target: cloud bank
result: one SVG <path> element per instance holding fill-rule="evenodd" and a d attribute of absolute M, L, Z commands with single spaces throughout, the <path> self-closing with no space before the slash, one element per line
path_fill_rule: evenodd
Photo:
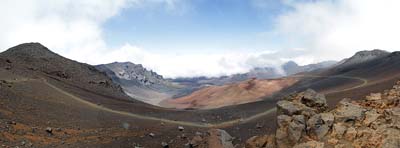
<path fill-rule="evenodd" d="M 294 60 L 301 64 L 305 64 L 327 60 L 338 60 L 352 55 L 357 51 L 378 48 L 391 51 L 400 49 L 397 39 L 400 38 L 400 8 L 400 1 L 396 0 L 379 1 L 375 0 L 337 0 L 305 1 L 282 0 L 282 4 L 289 8 L 272 19 L 273 27 L 262 34 L 268 38 L 279 38 L 280 42 L 270 44 L 281 44 L 275 49 L 265 49 L 260 52 L 234 51 L 227 49 L 210 53 L 154 53 L 130 43 L 127 43 L 116 48 L 108 46 L 103 36 L 103 25 L 107 20 L 120 14 L 124 9 L 155 8 L 165 9 L 165 11 L 174 14 L 182 15 L 194 6 L 190 5 L 189 1 L 181 0 L 105 0 L 101 1 L 95 0 L 84 0 L 80 1 L 66 0 L 6 0 L 0 2 L 0 33 L 0 50 L 4 50 L 12 46 L 26 42 L 40 42 L 54 51 L 69 58 L 91 64 L 98 64 L 119 61 L 130 61 L 141 64 L 167 77 L 213 76 L 225 75 L 244 72 L 255 67 L 273 66 L 277 67 L 285 61 Z M 263 9 L 267 7 L 270 0 L 254 0 L 255 9 Z"/>
<path fill-rule="evenodd" d="M 400 36 L 400 19 L 396 19 L 400 17 L 400 1 L 394 0 L 381 1 L 377 0 L 332 0 L 310 1 L 300 1 L 286 0 L 285 4 L 293 9 L 292 10 L 282 14 L 277 17 L 275 27 L 273 32 L 286 40 L 284 44 L 293 45 L 289 48 L 297 47 L 304 49 L 303 56 L 307 55 L 314 58 L 317 62 L 326 59 L 334 59 L 338 60 L 353 55 L 356 51 L 363 50 L 382 49 L 392 51 L 400 49 L 400 45 L 397 40 Z"/>

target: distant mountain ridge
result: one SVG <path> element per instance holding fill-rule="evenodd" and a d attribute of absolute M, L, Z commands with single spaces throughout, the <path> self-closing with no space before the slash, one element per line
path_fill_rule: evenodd
<path fill-rule="evenodd" d="M 296 63 L 292 61 L 290 61 L 282 65 L 282 68 L 286 75 L 292 75 L 297 73 L 306 72 L 314 71 L 315 70 L 328 68 L 336 64 L 338 62 L 336 61 L 325 61 L 313 64 L 309 64 L 307 65 L 301 66 Z"/>
<path fill-rule="evenodd" d="M 336 61 L 326 61 L 318 63 L 301 66 L 293 61 L 289 61 L 281 66 L 281 69 L 277 68 L 269 67 L 257 67 L 252 69 L 248 72 L 239 74 L 235 74 L 227 76 L 215 77 L 211 77 L 211 78 L 203 76 L 204 77 L 182 78 L 171 79 L 171 81 L 195 85 L 202 85 L 206 84 L 213 85 L 222 85 L 237 82 L 243 81 L 254 78 L 261 79 L 269 79 L 278 78 L 303 72 L 308 72 L 320 69 L 325 69 L 330 67 L 336 64 Z"/>

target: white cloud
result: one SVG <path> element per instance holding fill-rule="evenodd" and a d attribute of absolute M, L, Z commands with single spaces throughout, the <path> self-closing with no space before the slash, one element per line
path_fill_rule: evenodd
<path fill-rule="evenodd" d="M 315 61 L 320 61 L 328 59 L 334 59 L 338 60 L 350 56 L 360 50 L 371 50 L 377 48 L 391 51 L 400 49 L 400 45 L 397 40 L 400 38 L 400 20 L 397 18 L 400 18 L 400 1 L 396 0 L 388 0 L 384 1 L 374 0 L 327 0 L 302 2 L 286 0 L 285 3 L 294 10 L 282 14 L 276 18 L 276 27 L 272 32 L 284 38 L 286 42 L 284 44 L 290 45 L 304 49 L 302 55 L 306 57 L 313 57 Z"/>
<path fill-rule="evenodd" d="M 175 53 L 167 54 L 153 53 L 141 48 L 128 43 L 116 49 L 111 49 L 103 39 L 103 33 L 102 24 L 110 18 L 118 14 L 123 8 L 132 7 L 136 9 L 153 9 L 164 8 L 167 12 L 179 15 L 189 10 L 190 6 L 187 1 L 183 0 L 104 0 L 100 2 L 97 0 L 84 0 L 80 1 L 66 0 L 30 0 L 26 1 L 18 0 L 0 1 L 0 18 L 2 22 L 0 25 L 0 47 L 3 50 L 21 43 L 28 42 L 39 42 L 48 47 L 52 50 L 62 55 L 75 60 L 92 64 L 100 64 L 118 61 L 131 61 L 135 63 L 139 63 L 167 77 L 174 77 L 181 76 L 185 77 L 196 76 L 217 76 L 245 72 L 251 68 L 256 66 L 275 65 L 276 61 L 270 60 L 260 60 L 261 55 L 267 55 L 271 53 L 267 52 L 255 53 L 249 53 L 244 50 L 239 52 L 226 51 L 222 51 L 214 53 L 205 53 L 179 54 Z"/>
<path fill-rule="evenodd" d="M 71 59 L 92 64 L 97 64 L 118 61 L 131 61 L 135 63 L 140 63 L 168 77 L 185 76 L 214 76 L 244 72 L 254 67 L 277 66 L 288 60 L 294 60 L 301 64 L 305 64 L 330 59 L 338 60 L 350 56 L 359 50 L 366 50 L 376 48 L 387 50 L 400 50 L 400 45 L 397 41 L 400 37 L 400 8 L 400 1 L 396 0 L 379 1 L 375 0 L 339 0 L 305 1 L 283 0 L 283 3 L 292 9 L 277 16 L 275 22 L 275 27 L 261 34 L 265 37 L 272 38 L 276 37 L 283 41 L 280 50 L 266 49 L 266 52 L 251 53 L 245 50 L 233 51 L 228 50 L 211 53 L 203 53 L 181 54 L 173 53 L 167 54 L 155 53 L 128 43 L 116 49 L 111 49 L 104 40 L 102 24 L 111 18 L 119 14 L 124 8 L 149 9 L 157 9 L 162 8 L 171 13 L 180 15 L 192 9 L 188 0 L 101 0 L 82 0 L 78 1 L 68 0 L 2 0 L 0 4 L 0 49 L 3 50 L 24 42 L 40 42 L 56 52 Z M 269 7 L 270 0 L 253 0 L 253 4 L 262 8 Z"/>
<path fill-rule="evenodd" d="M 240 52 L 224 52 L 209 54 L 203 54 L 199 53 L 195 54 L 165 54 L 153 53 L 132 45 L 126 44 L 120 48 L 111 52 L 97 54 L 103 58 L 96 58 L 96 63 L 106 63 L 116 61 L 130 61 L 137 64 L 142 64 L 146 67 L 151 69 L 167 77 L 181 77 L 204 76 L 219 76 L 246 72 L 253 67 L 261 65 L 265 66 L 268 65 L 275 65 L 276 62 L 266 61 L 249 62 L 248 59 L 259 59 L 260 54 L 263 53 L 266 55 L 271 53 L 267 51 L 259 53 L 253 53 L 244 51 Z M 102 55 L 108 54 L 106 56 Z"/>

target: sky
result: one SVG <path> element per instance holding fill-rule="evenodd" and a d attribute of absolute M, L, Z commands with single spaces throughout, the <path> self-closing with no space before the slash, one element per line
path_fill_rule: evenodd
<path fill-rule="evenodd" d="M 329 60 L 339 60 L 348 57 L 361 50 L 383 49 L 389 51 L 399 50 L 400 45 L 397 41 L 400 37 L 400 0 L 387 0 L 383 1 L 375 0 L 78 0 L 1 0 L 0 5 L 0 52 L 16 45 L 27 42 L 39 42 L 53 51 L 68 58 L 93 65 L 113 62 L 117 61 L 121 62 L 130 61 L 137 64 L 142 64 L 147 68 L 167 77 L 219 76 L 245 72 L 256 67 L 274 67 L 279 68 L 282 63 L 292 60 L 302 65 Z"/>

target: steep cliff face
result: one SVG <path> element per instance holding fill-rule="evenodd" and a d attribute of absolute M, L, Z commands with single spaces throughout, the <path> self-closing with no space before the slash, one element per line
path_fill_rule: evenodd
<path fill-rule="evenodd" d="M 363 100 L 359 101 L 350 101 L 350 99 L 344 99 L 338 103 L 334 109 L 328 111 L 325 96 L 312 90 L 308 90 L 289 97 L 277 103 L 277 129 L 275 134 L 271 135 L 257 136 L 250 138 L 247 142 L 246 147 L 252 148 L 271 147 L 276 147 L 317 148 L 330 147 L 334 148 L 361 147 L 377 147 L 394 148 L 400 146 L 400 80 L 393 88 L 382 93 L 372 93 Z"/>
<path fill-rule="evenodd" d="M 133 98 L 150 104 L 159 106 L 161 101 L 172 97 L 182 91 L 179 85 L 173 83 L 165 79 L 160 75 L 152 71 L 145 68 L 140 64 L 134 64 L 130 62 L 115 62 L 110 64 L 97 65 L 96 68 L 101 71 L 106 73 L 107 75 L 113 79 L 113 81 L 121 86 L 126 94 Z"/>
<path fill-rule="evenodd" d="M 100 65 L 96 66 L 97 68 L 102 70 L 103 71 L 111 70 L 114 74 L 113 76 L 118 78 L 121 79 L 127 80 L 136 81 L 143 85 L 154 85 L 167 83 L 167 81 L 163 79 L 163 77 L 155 72 L 148 70 L 145 68 L 140 64 L 134 64 L 130 62 L 115 62 L 113 63 Z"/>

